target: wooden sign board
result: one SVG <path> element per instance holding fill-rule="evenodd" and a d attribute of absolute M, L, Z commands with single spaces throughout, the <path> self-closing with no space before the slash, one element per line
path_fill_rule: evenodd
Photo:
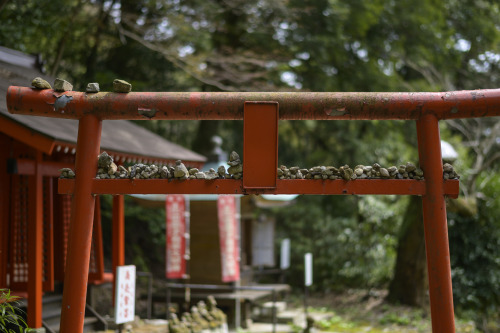
<path fill-rule="evenodd" d="M 135 297 L 136 275 L 136 267 L 132 264 L 127 266 L 118 266 L 116 269 L 116 279 L 115 302 L 115 323 L 120 324 L 133 321 L 135 316 Z"/>

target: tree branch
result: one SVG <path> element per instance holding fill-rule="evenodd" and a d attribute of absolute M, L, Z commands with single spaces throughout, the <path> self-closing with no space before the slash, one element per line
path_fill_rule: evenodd
<path fill-rule="evenodd" d="M 187 67 L 189 66 L 177 57 L 166 51 L 166 49 L 151 42 L 147 41 L 143 38 L 139 36 L 131 31 L 125 29 L 119 25 L 116 25 L 122 34 L 136 41 L 149 49 L 160 53 L 169 61 L 175 66 L 182 70 L 192 77 L 201 82 L 207 85 L 212 86 L 224 91 L 237 91 L 233 86 L 225 85 L 217 81 L 201 77 L 192 70 Z"/>
<path fill-rule="evenodd" d="M 468 130 L 463 126 L 457 120 L 453 119 L 450 119 L 446 120 L 446 123 L 457 130 L 465 137 L 470 141 L 474 140 L 473 139 L 470 135 L 470 131 Z"/>
<path fill-rule="evenodd" d="M 484 162 L 480 171 L 482 171 L 488 169 L 493 163 L 494 162 L 498 159 L 500 159 L 500 152 L 497 152 L 490 157 Z"/>

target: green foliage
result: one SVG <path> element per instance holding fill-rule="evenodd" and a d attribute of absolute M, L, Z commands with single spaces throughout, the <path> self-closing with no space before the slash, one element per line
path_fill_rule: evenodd
<path fill-rule="evenodd" d="M 388 313 L 381 318 L 380 323 L 381 325 L 391 324 L 404 325 L 402 326 L 408 325 L 410 324 L 410 320 L 411 319 L 406 316 L 402 316 L 398 314 L 392 313 Z"/>
<path fill-rule="evenodd" d="M 164 276 L 165 258 L 165 209 L 163 206 L 147 207 L 142 206 L 129 196 L 125 196 L 125 253 L 127 261 L 137 266 L 137 271 L 151 271 L 159 276 Z M 111 239 L 112 201 L 112 197 L 108 195 L 101 196 L 102 218 L 102 224 L 104 239 Z M 104 245 L 105 257 L 111 258 L 111 242 L 104 241 Z"/>
<path fill-rule="evenodd" d="M 459 309 L 471 311 L 479 322 L 490 317 L 498 319 L 498 311 L 500 307 L 500 291 L 498 287 L 500 280 L 500 180 L 498 176 L 490 179 L 483 189 L 484 194 L 477 202 L 477 215 L 471 216 L 455 213 L 449 213 L 449 232 L 454 299 L 456 305 Z"/>
<path fill-rule="evenodd" d="M 399 203 L 390 197 L 383 199 L 372 196 L 361 197 L 323 196 L 300 196 L 293 206 L 275 210 L 279 238 L 291 238 L 291 266 L 287 282 L 298 288 L 303 285 L 304 253 L 312 251 L 314 258 L 313 262 L 314 280 L 313 289 L 327 291 L 333 289 L 349 287 L 370 287 L 384 285 L 390 279 L 395 255 L 394 249 L 396 244 L 399 221 L 398 216 Z M 387 207 L 396 207 L 391 210 Z"/>
<path fill-rule="evenodd" d="M 278 211 L 278 230 L 284 238 L 292 238 L 292 258 L 296 263 L 291 269 L 289 282 L 298 287 L 302 285 L 303 256 L 307 251 L 314 254 L 314 270 L 315 288 L 326 290 L 348 286 L 383 286 L 391 279 L 398 233 L 406 200 L 393 197 L 372 196 L 354 197 L 317 197 L 309 196 L 299 198 L 294 206 Z M 279 163 L 292 166 L 310 167 L 316 165 L 333 165 L 338 166 L 348 163 L 353 167 L 358 164 L 370 165 L 377 162 L 387 165 L 397 165 L 411 161 L 417 162 L 415 125 L 409 122 L 389 121 L 332 122 L 308 120 L 304 121 L 280 121 L 279 152 Z"/>
<path fill-rule="evenodd" d="M 305 121 L 281 121 L 279 125 L 279 163 L 290 166 L 295 165 L 302 167 L 311 167 L 317 165 L 333 165 L 338 167 L 345 164 L 349 164 L 353 167 L 358 164 L 371 165 L 376 162 L 386 165 L 396 165 L 417 160 L 416 143 L 416 128 L 411 122 L 391 121 L 358 121 L 354 122 L 332 121 L 319 121 L 307 120 Z"/>
<path fill-rule="evenodd" d="M 18 302 L 19 297 L 11 294 L 9 289 L 0 289 L 0 332 L 11 333 L 23 333 L 31 331 L 22 316 L 23 312 L 18 306 Z"/>

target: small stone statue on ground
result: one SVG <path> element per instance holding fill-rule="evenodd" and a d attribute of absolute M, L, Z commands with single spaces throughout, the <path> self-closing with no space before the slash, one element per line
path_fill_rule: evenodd
<path fill-rule="evenodd" d="M 218 308 L 217 307 L 217 303 L 214 296 L 212 295 L 211 295 L 207 297 L 208 304 L 207 305 L 207 309 L 210 314 L 214 317 L 219 324 L 220 329 L 222 333 L 227 333 L 228 329 L 227 322 L 227 317 L 223 311 Z"/>
<path fill-rule="evenodd" d="M 209 330 L 210 326 L 208 322 L 202 317 L 197 307 L 196 306 L 192 306 L 191 309 L 191 314 L 193 321 L 196 321 L 198 325 L 200 325 L 202 329 L 202 331 Z"/>
<path fill-rule="evenodd" d="M 209 324 L 210 329 L 214 330 L 215 329 L 220 326 L 220 325 L 216 319 L 208 312 L 206 305 L 204 301 L 199 301 L 197 305 L 199 313 Z"/>

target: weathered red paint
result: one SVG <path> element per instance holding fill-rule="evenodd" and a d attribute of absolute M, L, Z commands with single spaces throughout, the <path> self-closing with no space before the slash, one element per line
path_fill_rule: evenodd
<path fill-rule="evenodd" d="M 58 92 L 51 90 L 40 90 L 24 87 L 10 86 L 7 95 L 7 106 L 10 113 L 62 118 L 78 119 L 87 114 L 94 114 L 101 119 L 128 119 L 132 120 L 163 119 L 243 120 L 243 109 L 245 101 L 274 101 L 280 104 L 280 119 L 293 120 L 309 119 L 328 120 L 418 119 L 422 114 L 433 113 L 439 119 L 500 116 L 500 89 L 446 92 L 400 93 L 353 93 L 281 92 L 220 92 L 216 93 L 154 92 L 108 93 L 104 92 L 92 94 L 74 91 Z M 56 99 L 64 95 L 64 99 L 72 98 L 63 106 L 58 104 L 57 112 L 55 107 Z"/>
<path fill-rule="evenodd" d="M 443 181 L 438 123 L 439 119 L 500 116 L 500 89 L 438 93 L 130 93 L 126 94 L 108 93 L 89 94 L 71 91 L 60 93 L 49 90 L 39 90 L 21 87 L 10 87 L 7 94 L 8 110 L 12 113 L 64 118 L 80 119 L 76 172 L 76 180 L 59 180 L 59 193 L 74 193 L 75 208 L 71 226 L 63 303 L 61 333 L 82 332 L 92 226 L 93 194 L 170 193 L 186 194 L 191 193 L 231 194 L 373 194 L 422 195 L 427 253 L 433 332 L 454 332 L 454 321 L 450 266 L 444 196 L 458 197 L 458 180 Z M 279 119 L 353 120 L 394 119 L 417 119 L 420 161 L 426 177 L 425 181 L 407 180 L 276 180 L 276 188 L 250 189 L 240 180 L 189 180 L 185 181 L 169 180 L 94 180 L 99 147 L 102 119 L 200 119 L 213 120 L 224 119 L 243 120 L 245 102 L 270 101 L 280 103 Z M 275 173 L 270 167 L 266 167 L 264 174 Z M 251 126 L 252 131 L 259 130 L 258 126 Z"/>
<path fill-rule="evenodd" d="M 432 324 L 433 332 L 455 332 L 450 260 L 447 225 L 446 208 L 443 187 L 443 173 L 438 119 L 433 115 L 427 114 L 417 121 L 417 132 L 420 164 L 425 173 L 426 181 L 426 192 L 422 197 L 428 273 Z"/>
<path fill-rule="evenodd" d="M 199 180 L 193 179 L 183 181 L 177 180 L 157 179 L 153 180 L 143 179 L 92 179 L 92 193 L 99 194 L 299 194 L 338 195 L 363 195 L 367 194 L 382 195 L 425 195 L 427 180 L 364 179 L 358 179 L 350 181 L 338 180 L 308 180 L 304 179 L 298 180 L 276 180 L 276 189 L 244 189 L 242 180 L 224 179 L 208 180 Z M 459 193 L 459 180 L 446 180 L 443 185 L 443 193 L 455 199 Z M 76 181 L 69 179 L 59 179 L 58 189 L 60 194 L 72 194 L 76 186 Z"/>
<path fill-rule="evenodd" d="M 95 176 L 97 169 L 97 158 L 99 151 L 102 123 L 95 115 L 87 115 L 80 119 L 77 142 L 78 148 L 76 154 L 76 173 L 72 215 L 68 239 L 68 248 L 65 275 L 60 329 L 60 333 L 82 332 L 84 323 L 86 296 L 92 236 L 92 230 L 95 199 L 92 193 L 92 180 Z"/>
<path fill-rule="evenodd" d="M 36 155 L 34 175 L 30 176 L 29 183 L 29 194 L 28 227 L 28 304 L 27 309 L 28 315 L 27 322 L 29 327 L 34 328 L 42 328 L 42 304 L 43 268 L 43 262 L 42 258 L 43 252 L 43 190 L 42 175 L 38 163 L 42 161 L 42 152 L 37 151 Z"/>
<path fill-rule="evenodd" d="M 243 187 L 246 189 L 276 188 L 278 155 L 278 131 L 279 105 L 275 102 L 245 102 L 244 111 L 244 126 L 243 171 L 245 175 L 243 179 Z"/>

